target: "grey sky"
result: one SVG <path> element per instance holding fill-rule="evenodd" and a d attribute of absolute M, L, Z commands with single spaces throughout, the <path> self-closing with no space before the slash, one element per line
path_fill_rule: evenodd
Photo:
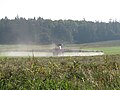
<path fill-rule="evenodd" d="M 119 0 L 0 0 L 0 18 L 4 18 L 6 16 L 11 19 L 13 19 L 17 14 L 21 17 L 29 18 L 38 17 L 42 17 L 46 19 L 50 19 L 54 20 L 63 19 L 82 20 L 84 18 L 86 18 L 86 20 L 90 20 L 93 21 L 98 20 L 107 21 L 111 18 L 112 19 L 118 19 L 116 20 L 120 21 L 120 10 L 119 12 L 120 4 L 119 6 L 120 2 Z"/>

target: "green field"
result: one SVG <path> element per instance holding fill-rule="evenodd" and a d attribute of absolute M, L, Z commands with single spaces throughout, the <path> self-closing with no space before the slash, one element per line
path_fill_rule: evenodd
<path fill-rule="evenodd" d="M 1 57 L 0 60 L 0 90 L 120 90 L 120 56 L 118 55 L 111 55 L 107 56 L 103 56 L 87 57 L 51 57 L 47 58 L 45 57 L 41 58 L 31 57 L 25 58 L 21 57 Z"/>
<path fill-rule="evenodd" d="M 102 51 L 107 55 L 111 55 L 120 54 L 120 46 L 115 46 L 117 47 L 112 46 L 114 47 L 104 47 L 92 48 L 87 48 L 90 50 L 95 50 Z"/>
<path fill-rule="evenodd" d="M 88 43 L 84 44 L 66 44 L 63 48 L 74 49 L 97 50 L 103 51 L 107 55 L 99 56 L 91 56 L 86 57 L 84 56 L 80 57 L 76 56 L 72 57 L 33 57 L 35 56 L 29 57 L 5 57 L 0 56 L 0 90 L 120 90 L 120 42 L 118 41 L 109 41 L 107 42 Z M 32 49 L 36 50 L 41 49 L 51 49 L 55 47 L 55 45 L 0 45 L 0 50 L 28 50 Z"/>
<path fill-rule="evenodd" d="M 91 43 L 77 44 L 65 44 L 63 48 L 72 49 L 81 49 L 90 50 L 94 50 L 105 51 L 103 52 L 107 55 L 120 54 L 120 40 L 116 40 L 112 41 L 108 41 L 100 42 Z M 46 49 L 53 49 L 55 46 L 55 44 L 50 44 L 52 45 L 0 45 L 0 49 L 1 51 L 4 50 L 31 50 Z"/>
<path fill-rule="evenodd" d="M 107 55 L 114 55 L 112 54 L 116 55 L 114 54 L 120 54 L 120 40 L 115 40 L 113 41 L 108 41 L 104 42 L 106 41 L 103 42 L 99 42 L 87 44 L 86 47 L 87 48 L 91 50 L 98 50 L 102 51 Z"/>
<path fill-rule="evenodd" d="M 120 40 L 112 40 L 114 41 L 110 41 L 98 42 L 92 43 L 78 44 L 66 45 L 67 48 L 79 49 L 92 50 L 97 50 L 102 51 L 107 55 L 111 55 L 120 54 Z"/>

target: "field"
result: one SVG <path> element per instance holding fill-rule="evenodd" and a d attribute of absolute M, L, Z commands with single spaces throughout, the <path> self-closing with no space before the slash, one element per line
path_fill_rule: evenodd
<path fill-rule="evenodd" d="M 43 57 L 39 58 L 35 57 L 15 57 L 1 57 L 0 60 L 0 90 L 120 90 L 120 56 L 118 55 L 106 55 L 108 56 L 104 56 L 84 57 Z"/>
<path fill-rule="evenodd" d="M 100 51 L 98 50 L 102 51 L 107 55 L 113 55 L 120 54 L 120 46 L 115 46 L 117 47 L 103 47 L 93 48 L 89 48 L 89 50 L 97 50 Z"/>
<path fill-rule="evenodd" d="M 99 56 L 91 56 L 85 57 L 86 56 L 79 57 L 81 56 L 67 57 L 34 57 L 34 54 L 31 58 L 30 56 L 26 57 L 11 57 L 1 56 L 0 59 L 0 90 L 120 90 L 120 41 L 111 41 L 109 42 L 104 42 L 81 44 L 74 44 L 70 45 L 66 43 L 65 48 L 75 49 L 79 49 L 96 50 L 104 51 L 105 55 Z M 53 45 L 42 45 L 38 46 L 34 45 L 6 45 L 0 45 L 0 50 L 21 50 L 28 49 L 26 50 L 35 49 L 33 50 L 42 49 L 51 49 L 55 46 Z"/>
<path fill-rule="evenodd" d="M 64 48 L 71 49 L 75 49 L 90 50 L 95 50 L 102 51 L 106 54 L 104 55 L 113 55 L 120 54 L 120 40 L 113 40 L 115 41 L 110 41 L 98 42 L 92 43 L 78 44 L 66 44 L 65 43 Z M 32 50 L 47 49 L 53 49 L 55 46 L 55 44 L 50 44 L 52 45 L 0 45 L 0 49 L 1 51 L 4 50 Z"/>
<path fill-rule="evenodd" d="M 99 42 L 91 43 L 79 44 L 67 45 L 68 48 L 74 48 L 80 49 L 91 50 L 97 50 L 102 51 L 106 54 L 104 55 L 113 55 L 120 54 L 120 40 L 112 40 L 114 41 L 109 41 Z M 72 46 L 73 47 L 71 47 L 71 46 Z"/>

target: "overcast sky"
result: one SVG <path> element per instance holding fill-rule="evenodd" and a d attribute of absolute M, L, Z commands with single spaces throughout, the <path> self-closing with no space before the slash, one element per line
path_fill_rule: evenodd
<path fill-rule="evenodd" d="M 120 0 L 0 0 L 0 18 L 4 18 L 6 16 L 10 19 L 16 18 L 17 14 L 21 17 L 29 18 L 38 17 L 43 17 L 45 19 L 50 19 L 54 20 L 63 19 L 82 20 L 84 18 L 89 21 L 93 21 L 97 20 L 102 21 L 108 21 L 109 19 L 113 19 L 119 21 L 120 21 Z"/>

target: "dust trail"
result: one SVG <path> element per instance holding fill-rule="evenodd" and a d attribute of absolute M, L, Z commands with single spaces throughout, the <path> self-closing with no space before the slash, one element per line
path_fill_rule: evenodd
<path fill-rule="evenodd" d="M 5 56 L 15 56 L 13 57 L 17 56 L 24 57 L 25 56 L 29 56 L 42 57 L 48 57 L 46 56 L 50 57 L 48 56 L 53 56 L 53 53 L 51 52 L 5 52 L 0 55 Z M 65 53 L 64 53 L 60 55 L 57 56 L 92 56 L 101 55 L 105 54 L 102 52 L 67 52 Z"/>
<path fill-rule="evenodd" d="M 53 53 L 54 53 L 54 49 L 56 49 L 56 45 L 54 43 L 50 45 L 15 45 L 7 46 L 7 48 L 5 47 L 2 51 L 1 49 L 0 56 L 14 56 L 12 57 L 19 56 L 21 57 L 26 56 L 30 56 L 41 57 L 54 56 Z M 69 49 L 60 49 L 63 48 L 57 45 L 57 49 L 59 49 L 55 52 L 59 52 L 61 50 L 65 51 L 64 50 L 66 51 L 61 54 L 57 53 L 59 54 L 55 56 L 92 56 L 99 55 L 103 55 L 104 53 L 100 51 L 99 52 L 97 51 L 80 50 L 79 49 L 75 50 Z"/>
<path fill-rule="evenodd" d="M 46 56 L 52 56 L 52 53 L 40 52 L 6 52 L 2 55 L 9 56 L 22 56 L 20 57 L 25 56 L 33 56 L 37 57 Z"/>

